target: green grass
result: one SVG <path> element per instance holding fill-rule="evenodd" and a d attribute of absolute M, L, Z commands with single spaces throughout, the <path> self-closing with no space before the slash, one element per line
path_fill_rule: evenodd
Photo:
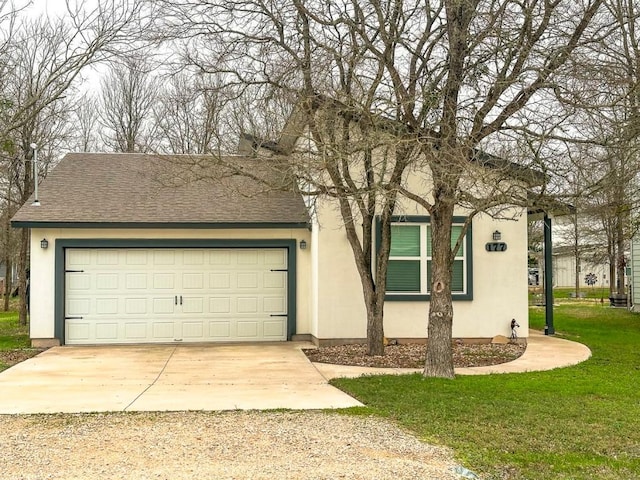
<path fill-rule="evenodd" d="M 0 350 L 5 350 L 22 348 L 26 348 L 30 347 L 28 330 L 28 326 L 19 325 L 17 312 L 8 311 L 10 312 L 0 312 Z"/>
<path fill-rule="evenodd" d="M 569 296 L 575 292 L 575 288 L 565 287 L 557 287 L 553 289 L 554 297 L 554 303 L 571 301 L 569 302 L 583 302 L 586 300 L 592 300 L 594 303 L 602 300 L 604 304 L 609 305 L 609 287 L 581 287 L 579 291 L 585 297 L 576 299 Z M 544 290 L 540 287 L 529 287 L 529 300 L 530 304 L 534 304 L 538 301 L 544 301 Z"/>
<path fill-rule="evenodd" d="M 587 344 L 593 352 L 593 358 L 577 366 L 553 371 L 503 375 L 459 377 L 455 380 L 425 379 L 421 375 L 368 377 L 336 380 L 335 384 L 367 404 L 374 413 L 392 418 L 427 441 L 453 447 L 460 463 L 487 479 L 621 479 L 640 478 L 640 315 L 597 305 L 567 305 L 556 306 L 555 325 L 558 333 Z M 530 318 L 532 328 L 542 328 L 544 312 L 542 308 L 532 308 Z"/>
<path fill-rule="evenodd" d="M 28 326 L 19 325 L 17 312 L 13 311 L 7 312 L 0 312 L 0 372 L 10 366 L 2 360 L 2 353 L 12 350 L 26 349 L 30 347 L 30 343 L 28 331 Z"/>

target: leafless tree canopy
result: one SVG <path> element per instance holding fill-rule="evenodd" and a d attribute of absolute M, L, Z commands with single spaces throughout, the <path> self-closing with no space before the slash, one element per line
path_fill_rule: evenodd
<path fill-rule="evenodd" d="M 0 145 L 6 176 L 2 180 L 2 189 L 8 216 L 31 195 L 35 181 L 46 172 L 52 159 L 57 157 L 60 146 L 69 140 L 71 125 L 69 121 L 70 101 L 66 96 L 72 94 L 74 82 L 84 68 L 111 55 L 111 49 L 121 48 L 132 35 L 133 22 L 139 28 L 143 20 L 139 3 L 101 0 L 88 9 L 81 2 L 75 9 L 69 2 L 67 15 L 57 18 L 35 18 L 24 15 L 8 2 L 0 3 L 0 64 Z M 26 291 L 29 238 L 28 231 L 23 229 L 19 242 L 18 268 L 19 272 L 19 290 L 21 294 L 20 321 L 26 324 L 27 312 L 24 292 Z M 38 146 L 42 166 L 36 177 L 32 174 L 32 142 Z M 5 262 L 10 252 L 4 253 Z"/>
<path fill-rule="evenodd" d="M 185 60 L 205 72 L 219 74 L 228 85 L 240 90 L 260 88 L 265 92 L 276 92 L 302 103 L 303 123 L 315 145 L 313 152 L 324 159 L 323 167 L 337 198 L 346 226 L 356 214 L 367 220 L 371 188 L 385 199 L 382 210 L 392 214 L 398 192 L 420 203 L 431 215 L 434 257 L 429 320 L 429 344 L 425 374 L 443 376 L 453 376 L 449 344 L 453 314 L 450 289 L 452 253 L 450 246 L 451 226 L 455 205 L 465 205 L 473 213 L 515 202 L 511 193 L 490 189 L 490 195 L 479 196 L 483 189 L 467 183 L 468 170 L 479 161 L 478 151 L 496 149 L 496 138 L 511 140 L 516 146 L 519 136 L 548 134 L 548 124 L 557 125 L 563 117 L 560 99 L 572 88 L 568 82 L 571 60 L 585 51 L 585 45 L 601 40 L 607 33 L 607 23 L 598 18 L 602 0 L 570 1 L 480 1 L 458 0 L 386 2 L 321 1 L 266 2 L 254 1 L 165 3 L 164 27 L 184 46 Z M 394 158 L 384 177 L 354 180 L 345 157 L 352 157 L 353 138 L 350 125 L 357 120 L 360 139 L 378 137 L 382 119 L 394 149 Z M 427 195 L 406 189 L 402 179 L 409 166 L 433 185 Z M 338 110 L 327 122 L 318 112 L 323 99 L 331 99 Z M 366 265 L 361 266 L 357 258 L 364 245 L 351 241 L 366 292 Z M 358 154 L 366 160 L 366 147 Z M 498 162 L 492 162 L 494 179 Z M 370 287 L 381 289 L 379 281 Z M 508 159 L 522 160 L 522 155 Z"/>

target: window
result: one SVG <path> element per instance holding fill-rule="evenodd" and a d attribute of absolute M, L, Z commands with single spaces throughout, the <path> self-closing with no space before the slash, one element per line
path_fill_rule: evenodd
<path fill-rule="evenodd" d="M 432 255 L 431 228 L 428 217 L 409 217 L 392 223 L 391 230 L 391 242 L 390 255 L 387 276 L 387 300 L 428 300 L 431 281 L 431 271 Z M 456 254 L 453 265 L 452 282 L 452 293 L 455 299 L 472 300 L 471 228 L 469 228 L 464 241 Z M 452 230 L 451 245 L 453 249 L 461 234 L 464 218 L 456 217 Z"/>

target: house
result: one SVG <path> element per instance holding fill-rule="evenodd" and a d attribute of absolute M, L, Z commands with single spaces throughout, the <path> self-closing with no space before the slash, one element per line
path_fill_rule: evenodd
<path fill-rule="evenodd" d="M 578 269 L 579 273 L 579 284 L 580 288 L 585 288 L 593 286 L 598 287 L 609 287 L 609 263 L 601 260 L 596 254 L 597 247 L 581 246 Z M 553 251 L 553 278 L 555 287 L 568 287 L 575 288 L 576 262 L 573 246 L 556 246 Z M 595 280 L 595 284 L 591 285 L 587 282 L 587 275 L 591 274 L 590 279 Z"/>
<path fill-rule="evenodd" d="M 285 185 L 289 180 L 277 172 L 278 157 L 231 155 L 221 165 L 206 157 L 74 153 L 66 155 L 39 187 L 39 206 L 31 199 L 14 215 L 12 226 L 31 228 L 31 337 L 33 345 L 313 340 L 319 344 L 361 341 L 366 337 L 366 314 L 360 280 L 337 208 L 326 198 L 313 205 Z M 484 342 L 498 334 L 509 335 L 511 318 L 520 324 L 519 336 L 528 337 L 527 264 L 527 209 L 512 206 L 508 221 L 481 214 L 474 218 L 454 262 L 453 297 L 454 316 L 453 337 Z M 392 230 L 392 248 L 385 311 L 385 335 L 400 341 L 420 341 L 426 337 L 429 295 L 430 237 L 429 217 L 422 207 L 405 199 L 398 207 Z M 493 252 L 487 246 L 498 235 L 506 248 Z M 460 210 L 456 219 L 461 223 L 466 212 Z M 260 180 L 272 175 L 268 187 Z M 456 224 L 453 238 L 461 232 Z M 272 186 L 282 180 L 283 188 Z"/>
<path fill-rule="evenodd" d="M 631 240 L 631 246 L 629 270 L 629 282 L 631 291 L 630 300 L 632 311 L 640 312 L 640 238 L 636 233 Z"/>

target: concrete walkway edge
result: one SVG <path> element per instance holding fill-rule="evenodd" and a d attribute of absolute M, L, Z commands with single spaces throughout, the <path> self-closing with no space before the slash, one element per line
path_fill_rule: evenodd
<path fill-rule="evenodd" d="M 491 366 L 455 368 L 456 375 L 479 375 L 544 371 L 571 366 L 585 361 L 591 357 L 591 351 L 586 345 L 553 336 L 545 336 L 540 332 L 530 330 L 526 350 L 522 356 L 512 362 Z M 400 375 L 421 372 L 423 369 L 383 368 L 377 368 L 313 363 L 319 372 L 328 380 L 335 378 L 353 378 L 365 375 Z"/>

